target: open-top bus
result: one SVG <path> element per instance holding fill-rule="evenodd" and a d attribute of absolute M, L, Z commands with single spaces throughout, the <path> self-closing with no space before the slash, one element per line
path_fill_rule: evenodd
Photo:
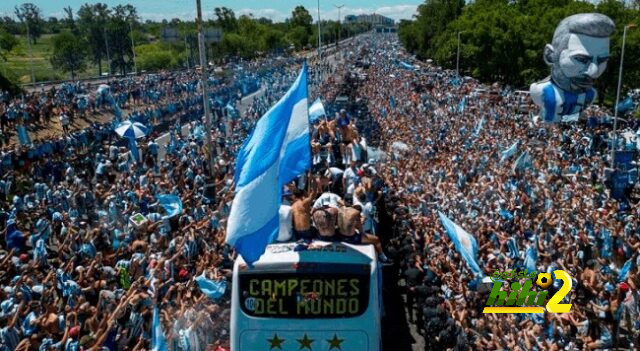
<path fill-rule="evenodd" d="M 315 241 L 304 250 L 296 251 L 297 243 L 272 244 L 268 246 L 264 255 L 251 268 L 239 257 L 235 263 L 233 274 L 231 328 L 231 351 L 278 350 L 282 351 L 319 350 L 337 350 L 378 351 L 381 347 L 381 333 L 380 328 L 382 313 L 381 279 L 382 275 L 376 259 L 375 248 L 370 245 L 354 245 L 338 242 Z"/>

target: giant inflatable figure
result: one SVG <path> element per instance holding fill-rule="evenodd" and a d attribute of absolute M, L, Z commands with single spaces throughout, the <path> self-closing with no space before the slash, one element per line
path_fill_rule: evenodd
<path fill-rule="evenodd" d="M 547 122 L 560 122 L 564 117 L 576 116 L 596 99 L 597 93 L 593 86 L 595 79 L 601 76 L 605 69 L 609 58 L 609 36 L 614 32 L 614 23 L 609 17 L 596 13 L 586 13 L 569 16 L 561 21 L 554 32 L 552 43 L 545 46 L 543 55 L 545 63 L 551 67 L 551 76 L 530 85 L 530 93 L 534 103 L 540 107 L 540 116 Z"/>

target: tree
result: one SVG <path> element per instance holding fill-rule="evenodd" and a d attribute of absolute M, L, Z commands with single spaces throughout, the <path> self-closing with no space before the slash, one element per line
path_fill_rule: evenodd
<path fill-rule="evenodd" d="M 213 10 L 216 17 L 216 22 L 215 20 L 216 25 L 222 28 L 224 32 L 233 32 L 237 30 L 238 24 L 236 19 L 235 14 L 232 10 L 226 7 L 217 7 Z"/>
<path fill-rule="evenodd" d="M 177 67 L 179 63 L 172 51 L 164 48 L 160 45 L 156 44 L 146 44 L 144 45 L 136 46 L 137 61 L 138 65 L 141 70 L 154 71 L 166 69 L 171 69 Z"/>
<path fill-rule="evenodd" d="M 81 39 L 81 38 L 69 31 L 65 31 L 60 34 L 56 35 L 53 40 L 53 53 L 50 59 L 52 65 L 60 69 L 65 72 L 70 72 L 73 80 L 75 77 L 76 72 L 84 71 L 86 68 L 86 46 Z"/>
<path fill-rule="evenodd" d="M 133 65 L 133 51 L 130 34 L 130 24 L 135 22 L 138 18 L 136 8 L 131 5 L 119 5 L 113 8 L 113 13 L 107 26 L 107 33 L 111 57 L 111 61 L 110 65 L 119 69 L 121 74 L 125 74 L 128 68 Z"/>
<path fill-rule="evenodd" d="M 313 19 L 306 8 L 302 6 L 297 6 L 292 12 L 292 17 L 290 21 L 291 27 L 298 27 L 296 26 L 304 27 L 310 34 Z"/>
<path fill-rule="evenodd" d="M 12 35 L 6 31 L 4 29 L 0 28 L 0 58 L 1 58 L 6 61 L 6 54 L 12 50 L 18 43 L 18 40 Z"/>
<path fill-rule="evenodd" d="M 27 26 L 28 37 L 34 45 L 38 39 L 42 35 L 43 29 L 43 22 L 40 9 L 32 3 L 26 3 L 15 7 L 15 13 L 17 17 L 21 22 Z"/>
<path fill-rule="evenodd" d="M 88 4 L 82 5 L 78 12 L 78 24 L 80 31 L 84 36 L 88 45 L 92 62 L 98 65 L 100 76 L 102 73 L 102 60 L 107 58 L 107 41 L 106 28 L 112 13 L 106 4 L 97 3 L 92 5 Z"/>

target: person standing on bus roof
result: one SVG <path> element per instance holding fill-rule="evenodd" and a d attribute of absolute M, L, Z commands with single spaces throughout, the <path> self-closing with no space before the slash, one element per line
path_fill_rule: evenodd
<path fill-rule="evenodd" d="M 315 187 L 306 198 L 303 191 L 296 188 L 293 192 L 294 201 L 291 207 L 293 222 L 293 230 L 296 240 L 304 239 L 307 240 L 312 240 L 315 236 L 312 230 L 311 223 L 311 208 L 313 201 L 317 194 Z"/>

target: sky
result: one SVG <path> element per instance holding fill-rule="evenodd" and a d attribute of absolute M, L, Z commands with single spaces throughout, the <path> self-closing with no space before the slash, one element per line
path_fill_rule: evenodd
<path fill-rule="evenodd" d="M 40 7 L 45 17 L 53 16 L 62 17 L 64 7 L 71 6 L 75 13 L 83 3 L 103 2 L 111 7 L 116 5 L 130 3 L 138 8 L 138 13 L 144 21 L 148 19 L 158 21 L 171 18 L 190 19 L 195 18 L 195 0 L 102 0 L 98 1 L 84 0 L 29 0 Z M 305 6 L 316 21 L 317 15 L 317 0 L 273 0 L 269 1 L 251 0 L 202 0 L 203 16 L 207 19 L 213 18 L 213 8 L 225 6 L 233 9 L 237 16 L 243 14 L 252 14 L 256 17 L 265 17 L 277 21 L 281 21 L 290 16 L 292 10 L 299 5 Z M 333 5 L 345 5 L 340 12 L 341 17 L 351 14 L 376 13 L 398 20 L 411 18 L 416 12 L 417 6 L 425 0 L 320 0 L 320 18 L 338 20 L 338 9 Z M 0 0 L 0 16 L 14 15 L 14 6 L 27 2 L 23 0 Z"/>

